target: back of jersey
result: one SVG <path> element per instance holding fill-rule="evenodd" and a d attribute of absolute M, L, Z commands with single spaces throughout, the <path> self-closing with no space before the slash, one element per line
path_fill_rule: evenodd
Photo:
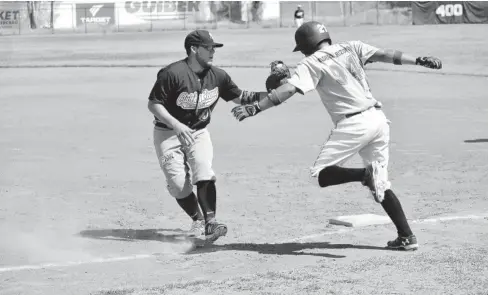
<path fill-rule="evenodd" d="M 360 41 L 351 41 L 331 45 L 321 49 L 309 56 L 305 58 L 298 64 L 295 72 L 288 82 L 296 87 L 303 93 L 316 89 L 319 94 L 324 105 L 328 111 L 333 121 L 336 122 L 341 119 L 344 115 L 366 110 L 377 103 L 370 91 L 363 65 L 378 49 L 372 46 L 365 44 Z"/>

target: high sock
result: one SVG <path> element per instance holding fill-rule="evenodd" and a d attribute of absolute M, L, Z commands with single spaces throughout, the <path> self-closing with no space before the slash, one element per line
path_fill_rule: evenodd
<path fill-rule="evenodd" d="M 320 171 L 318 178 L 319 183 L 320 187 L 324 187 L 346 183 L 351 182 L 359 182 L 364 180 L 366 169 L 364 168 L 347 168 L 336 166 L 329 166 Z"/>
<path fill-rule="evenodd" d="M 411 230 L 402 207 L 400 202 L 392 190 L 386 190 L 384 199 L 381 204 L 384 209 L 396 227 L 399 236 L 403 237 L 407 237 L 413 234 Z"/>
<path fill-rule="evenodd" d="M 190 195 L 182 199 L 176 199 L 179 205 L 194 221 L 198 220 L 202 220 L 205 218 L 204 217 L 200 209 L 199 204 L 197 198 L 193 192 Z"/>
<path fill-rule="evenodd" d="M 217 201 L 215 181 L 201 181 L 197 183 L 197 189 L 198 201 L 202 210 L 206 223 L 211 222 L 215 219 L 216 209 L 216 199 Z"/>

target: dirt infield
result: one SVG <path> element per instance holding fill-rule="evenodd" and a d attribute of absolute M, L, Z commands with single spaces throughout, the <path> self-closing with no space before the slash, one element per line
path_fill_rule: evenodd
<path fill-rule="evenodd" d="M 384 214 L 359 184 L 320 190 L 307 172 L 332 126 L 316 94 L 295 97 L 285 104 L 251 120 L 238 123 L 230 114 L 231 105 L 221 101 L 214 112 L 210 130 L 214 144 L 218 194 L 218 217 L 229 225 L 229 234 L 213 247 L 189 252 L 190 243 L 182 237 L 182 230 L 190 227 L 187 219 L 167 192 L 152 144 L 152 118 L 146 108 L 147 95 L 158 68 L 11 68 L 21 66 L 112 65 L 165 63 L 182 54 L 173 33 L 132 35 L 23 37 L 6 39 L 15 51 L 7 58 L 5 47 L 1 48 L 0 91 L 0 237 L 0 294 L 77 294 L 485 294 L 488 288 L 487 227 L 488 201 L 487 197 L 488 107 L 486 77 L 471 74 L 488 74 L 485 41 L 476 26 L 427 26 L 420 29 L 416 27 L 381 27 L 337 28 L 340 39 L 353 37 L 380 45 L 440 56 L 445 62 L 445 75 L 414 68 L 390 72 L 374 64 L 368 72 L 374 95 L 383 102 L 385 112 L 392 122 L 391 179 L 421 244 L 419 251 L 411 253 L 385 251 L 382 246 L 396 234 L 392 225 L 350 229 L 327 225 L 327 219 L 339 215 L 367 213 Z M 277 55 L 293 64 L 299 58 L 288 51 L 291 41 L 269 48 L 251 41 L 264 37 L 279 38 L 272 34 L 243 31 L 239 41 L 221 34 L 228 46 L 215 56 L 220 64 L 263 67 Z M 226 68 L 237 84 L 246 89 L 261 89 L 268 70 L 256 68 Z M 464 43 L 454 48 L 446 28 L 462 33 Z M 170 41 L 159 49 L 151 42 L 164 36 Z M 348 165 L 357 167 L 361 162 L 356 158 Z M 138 38 L 142 45 L 134 45 L 129 38 Z M 276 30 L 283 37 L 292 31 Z M 449 221 L 445 216 L 460 217 Z"/>

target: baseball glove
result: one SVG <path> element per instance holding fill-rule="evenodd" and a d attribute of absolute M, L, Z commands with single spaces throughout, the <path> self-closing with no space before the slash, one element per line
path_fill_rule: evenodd
<path fill-rule="evenodd" d="M 265 84 L 268 93 L 277 88 L 286 82 L 286 79 L 290 78 L 291 74 L 289 69 L 284 62 L 279 60 L 274 60 L 276 61 L 271 62 L 270 66 L 271 68 L 270 74 L 267 78 Z"/>
<path fill-rule="evenodd" d="M 418 57 L 416 60 L 416 65 L 420 65 L 428 68 L 435 69 L 440 69 L 442 68 L 442 64 L 441 60 L 435 57 Z"/>

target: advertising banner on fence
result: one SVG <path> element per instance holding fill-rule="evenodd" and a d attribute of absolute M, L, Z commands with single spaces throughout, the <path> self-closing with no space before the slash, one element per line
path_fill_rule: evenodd
<path fill-rule="evenodd" d="M 167 20 L 181 20 L 185 19 L 188 23 L 215 22 L 227 20 L 238 22 L 241 21 L 251 21 L 251 17 L 253 5 L 252 1 L 126 1 L 116 3 L 116 14 L 117 24 L 121 26 L 127 26 Z M 280 13 L 279 1 L 262 2 L 260 10 L 260 20 L 279 19 Z"/>
<path fill-rule="evenodd" d="M 118 25 L 130 25 L 165 20 L 183 19 L 200 11 L 200 5 L 204 4 L 203 2 L 193 1 L 128 1 L 124 2 L 116 2 Z"/>
<path fill-rule="evenodd" d="M 425 1 L 423 2 L 412 2 L 412 11 L 413 23 L 414 25 L 435 24 L 450 24 L 473 23 L 488 23 L 488 2 L 476 1 Z"/>
<path fill-rule="evenodd" d="M 115 12 L 114 3 L 77 3 L 76 6 L 76 22 L 77 26 L 82 26 L 90 24 L 95 24 L 104 26 L 111 25 L 115 24 Z"/>
<path fill-rule="evenodd" d="M 62 30 L 91 32 L 112 30 L 137 29 L 144 30 L 179 29 L 193 28 L 201 26 L 227 26 L 234 24 L 238 26 L 245 26 L 252 22 L 259 24 L 263 21 L 274 21 L 278 24 L 280 17 L 280 3 L 276 1 L 267 1 L 263 2 L 255 1 L 122 1 L 106 0 L 33 2 L 36 9 L 29 10 L 29 4 L 25 2 L 0 1 L 0 33 L 11 34 L 19 34 L 23 30 L 31 30 L 52 27 L 53 31 Z"/>
<path fill-rule="evenodd" d="M 30 23 L 28 17 L 27 7 L 25 2 L 0 1 L 0 33 L 11 34 L 18 34 L 22 28 L 26 29 L 30 27 Z"/>

